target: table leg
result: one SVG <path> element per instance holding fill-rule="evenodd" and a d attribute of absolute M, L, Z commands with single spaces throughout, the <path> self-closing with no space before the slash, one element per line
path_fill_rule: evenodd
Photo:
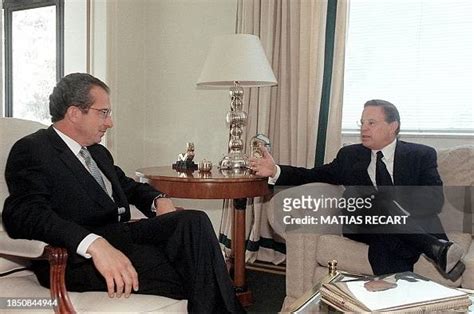
<path fill-rule="evenodd" d="M 246 287 L 245 272 L 245 237 L 246 221 L 245 217 L 246 213 L 246 207 L 247 199 L 234 199 L 234 208 L 233 231 L 234 240 L 233 240 L 234 270 L 234 284 L 236 293 L 239 300 L 243 306 L 249 306 L 253 304 L 253 299 L 251 291 Z"/>

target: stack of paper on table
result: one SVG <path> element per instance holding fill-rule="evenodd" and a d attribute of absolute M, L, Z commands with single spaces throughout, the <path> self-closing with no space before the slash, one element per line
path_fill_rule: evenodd
<path fill-rule="evenodd" d="M 376 277 L 368 277 L 360 279 L 328 283 L 323 285 L 321 289 L 321 297 L 323 301 L 338 310 L 342 311 L 365 312 L 410 312 L 431 311 L 454 310 L 465 311 L 472 304 L 467 293 L 451 288 L 449 288 L 418 275 L 411 272 L 406 272 Z M 372 280 L 378 280 L 377 283 L 384 282 L 395 287 L 380 291 L 370 291 L 363 285 Z"/>

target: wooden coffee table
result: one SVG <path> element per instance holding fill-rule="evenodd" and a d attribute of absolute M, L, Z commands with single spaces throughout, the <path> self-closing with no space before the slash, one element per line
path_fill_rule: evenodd
<path fill-rule="evenodd" d="M 336 311 L 321 300 L 320 289 L 323 284 L 337 281 L 357 279 L 363 276 L 358 275 L 354 275 L 349 273 L 337 271 L 329 269 L 327 275 L 312 287 L 285 309 L 281 312 L 288 313 L 325 313 L 334 312 Z"/>
<path fill-rule="evenodd" d="M 330 269 L 328 275 L 322 279 L 289 306 L 281 312 L 288 313 L 296 313 L 300 314 L 305 313 L 333 313 L 339 312 L 321 300 L 320 289 L 323 284 L 332 282 L 358 279 L 365 276 L 347 273 L 333 270 L 332 272 Z M 468 293 L 472 304 L 468 309 L 468 313 L 474 313 L 474 290 L 458 288 L 462 291 Z"/>

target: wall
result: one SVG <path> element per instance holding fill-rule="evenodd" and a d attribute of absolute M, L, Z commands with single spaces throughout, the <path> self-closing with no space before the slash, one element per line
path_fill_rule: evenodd
<path fill-rule="evenodd" d="M 144 105 L 145 93 L 144 85 L 145 51 L 145 18 L 145 1 L 141 0 L 128 1 L 124 0 L 107 1 L 107 75 L 106 80 L 111 89 L 111 93 L 114 127 L 108 132 L 107 145 L 114 155 L 117 164 L 121 166 L 128 175 L 133 175 L 135 169 L 143 166 L 144 152 L 143 139 L 145 135 L 144 119 L 146 110 Z"/>
<path fill-rule="evenodd" d="M 196 160 L 208 159 L 216 163 L 227 150 L 227 137 L 228 131 L 225 121 L 225 115 L 229 108 L 229 100 L 227 91 L 196 90 L 195 83 L 199 75 L 212 39 L 215 35 L 234 32 L 237 0 L 112 0 L 107 2 L 107 81 L 112 89 L 113 113 L 114 127 L 108 135 L 107 144 L 114 154 L 116 161 L 128 175 L 134 176 L 136 168 L 151 166 L 169 166 L 175 161 L 178 154 L 184 151 L 186 142 L 195 142 Z M 217 231 L 219 223 L 222 205 L 222 201 L 197 201 L 175 200 L 178 206 L 206 209 Z"/>
<path fill-rule="evenodd" d="M 107 79 L 113 90 L 114 126 L 107 144 L 114 152 L 118 162 L 122 165 L 127 174 L 132 175 L 137 167 L 163 165 L 170 165 L 176 158 L 177 154 L 184 151 L 186 142 L 194 141 L 197 159 L 207 158 L 216 162 L 226 150 L 227 128 L 224 119 L 229 103 L 227 91 L 196 90 L 195 82 L 199 75 L 211 41 L 214 36 L 224 33 L 232 33 L 234 29 L 236 6 L 236 0 L 184 0 L 180 1 L 166 0 L 155 1 L 151 0 L 119 1 L 108 1 L 108 66 Z"/>
<path fill-rule="evenodd" d="M 169 165 L 176 160 L 177 154 L 184 151 L 186 142 L 194 142 L 197 161 L 205 158 L 216 162 L 227 149 L 227 139 L 228 129 L 225 123 L 225 115 L 229 108 L 228 92 L 224 90 L 197 90 L 195 84 L 201 71 L 212 38 L 218 34 L 234 32 L 236 9 L 236 1 L 223 0 L 181 1 L 148 1 L 146 17 L 148 42 L 146 52 L 147 67 L 145 71 L 146 81 L 145 107 L 148 114 L 145 118 L 145 165 Z"/>
<path fill-rule="evenodd" d="M 0 75 L 0 82 L 1 86 L 0 91 L 0 112 L 2 117 L 5 116 L 4 111 L 4 77 L 3 73 L 4 73 L 3 69 L 4 55 L 4 46 L 2 43 L 0 50 L 0 68 L 2 75 Z M 3 36 L 3 26 L 2 28 L 2 32 L 0 32 L 0 42 L 4 43 Z M 3 25 L 3 14 L 0 14 L 0 25 Z"/>

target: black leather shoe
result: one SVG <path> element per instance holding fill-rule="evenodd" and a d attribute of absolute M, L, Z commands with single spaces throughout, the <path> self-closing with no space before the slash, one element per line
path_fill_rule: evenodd
<path fill-rule="evenodd" d="M 428 257 L 433 260 L 440 270 L 444 273 L 446 277 L 450 279 L 455 280 L 461 276 L 466 266 L 460 261 L 464 253 L 462 248 L 458 245 L 452 242 L 443 240 L 436 240 L 431 246 L 431 252 L 427 252 Z"/>
<path fill-rule="evenodd" d="M 460 278 L 463 273 L 465 269 L 465 264 L 461 261 L 459 261 L 454 267 L 451 271 L 445 274 L 443 272 L 444 277 L 448 278 L 449 279 L 454 282 L 455 281 L 459 278 Z"/>

